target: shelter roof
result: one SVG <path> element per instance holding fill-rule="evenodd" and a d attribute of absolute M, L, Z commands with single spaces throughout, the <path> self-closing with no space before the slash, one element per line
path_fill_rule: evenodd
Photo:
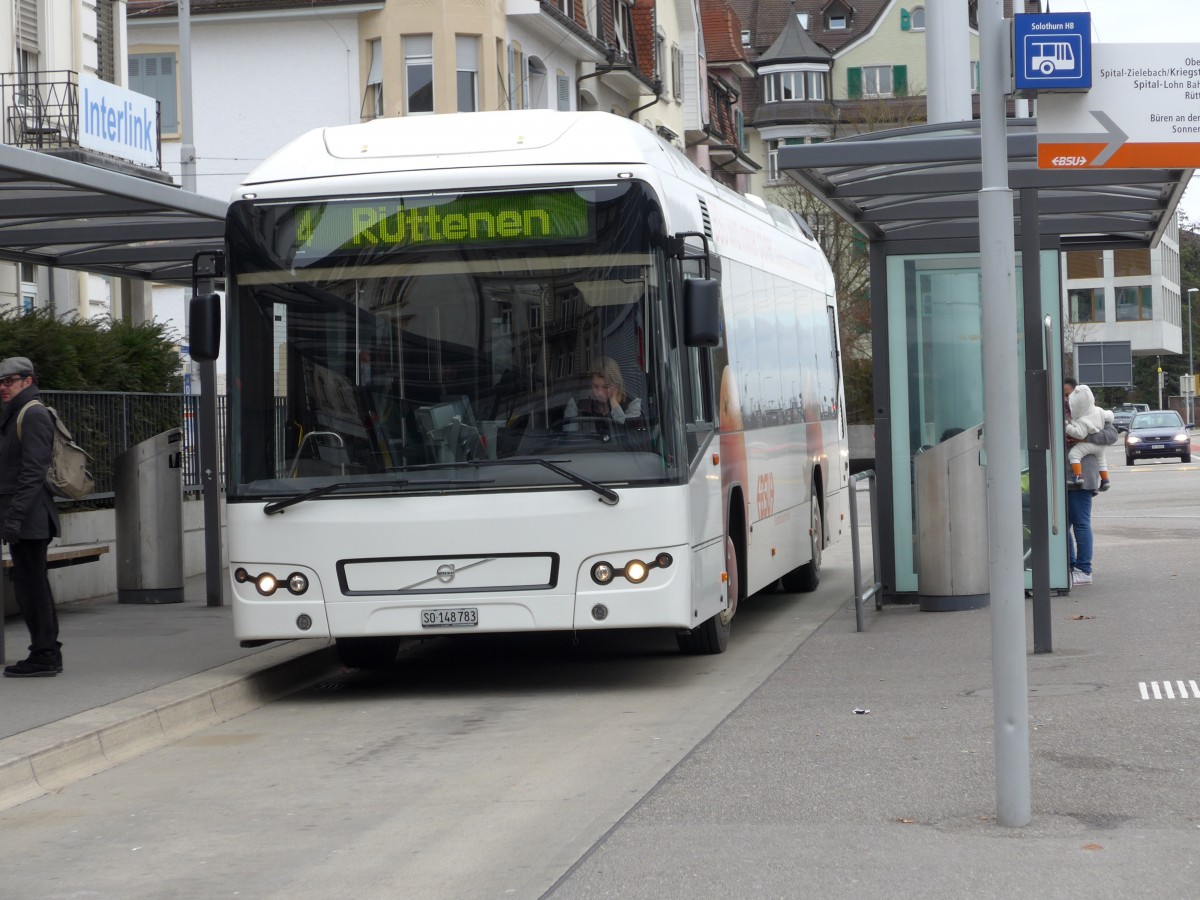
<path fill-rule="evenodd" d="M 111 275 L 186 285 L 190 285 L 193 254 L 222 248 L 226 202 L 186 192 L 178 187 L 26 149 L 0 144 L 0 258 Z"/>
<path fill-rule="evenodd" d="M 811 145 L 790 145 L 779 148 L 779 170 L 786 172 L 872 241 L 904 242 L 916 252 L 927 252 L 916 247 L 968 252 L 978 249 L 978 194 L 982 185 L 980 125 L 979 121 L 926 125 L 869 133 Z M 1102 169 L 1041 170 L 1037 166 L 1037 135 L 1035 119 L 1011 119 L 1006 122 L 1010 185 L 1014 192 L 1036 188 L 1039 205 L 1038 225 L 1041 245 L 1077 249 L 1154 246 L 1162 236 L 1190 178 L 1191 169 L 1106 170 Z M 1018 233 L 1021 225 L 1015 198 L 1014 209 Z"/>

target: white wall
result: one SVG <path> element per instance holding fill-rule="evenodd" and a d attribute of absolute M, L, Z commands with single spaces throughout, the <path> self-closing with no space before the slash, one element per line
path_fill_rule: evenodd
<path fill-rule="evenodd" d="M 193 16 L 191 25 L 193 105 L 193 139 L 197 156 L 197 192 L 227 201 L 244 176 L 266 157 L 287 142 L 313 128 L 359 122 L 359 71 L 357 18 L 323 8 L 321 17 L 260 19 L 232 16 Z M 165 47 L 178 47 L 177 25 L 130 22 L 128 32 L 130 54 Z M 180 141 L 163 138 L 163 168 L 179 181 Z"/>

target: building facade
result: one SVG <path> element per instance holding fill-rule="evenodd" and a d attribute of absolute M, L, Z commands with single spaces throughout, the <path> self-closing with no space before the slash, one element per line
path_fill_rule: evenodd
<path fill-rule="evenodd" d="M 3 143 L 161 181 L 170 180 L 155 166 L 139 165 L 121 157 L 90 149 L 82 138 L 79 110 L 80 85 L 90 78 L 118 86 L 124 86 L 125 32 L 125 5 L 107 0 L 9 0 L 5 13 L 0 14 L 0 119 Z M 57 316 L 103 316 L 126 307 L 141 297 L 140 285 L 75 271 L 57 270 L 31 262 L 0 262 L 0 310 L 51 310 Z"/>
<path fill-rule="evenodd" d="M 1139 249 L 1094 251 L 1073 251 L 1062 254 L 1061 269 L 1065 303 L 1063 321 L 1068 353 L 1076 344 L 1113 341 L 1129 341 L 1134 357 L 1185 353 L 1189 348 L 1184 346 L 1184 301 L 1181 289 L 1178 224 L 1173 217 L 1158 246 L 1152 250 Z"/>

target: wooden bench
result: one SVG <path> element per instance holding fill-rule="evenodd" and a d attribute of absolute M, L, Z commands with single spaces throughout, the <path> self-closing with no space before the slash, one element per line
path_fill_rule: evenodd
<path fill-rule="evenodd" d="M 53 569 L 99 561 L 101 556 L 110 552 L 112 546 L 108 543 L 61 545 L 49 547 L 47 555 L 47 569 Z M 6 548 L 0 562 L 4 570 L 11 570 L 12 560 Z"/>
<path fill-rule="evenodd" d="M 112 546 L 108 543 L 51 546 L 47 553 L 47 569 L 53 569 L 99 561 L 102 555 L 110 552 Z M 0 649 L 0 664 L 5 663 L 5 651 L 3 637 L 3 624 L 8 615 L 18 613 L 10 584 L 1 584 L 0 589 Z M 12 561 L 6 545 L 3 555 L 0 559 L 0 572 L 7 583 L 11 578 Z"/>

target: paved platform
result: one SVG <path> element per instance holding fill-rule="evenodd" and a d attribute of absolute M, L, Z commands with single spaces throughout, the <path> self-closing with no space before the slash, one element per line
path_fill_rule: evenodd
<path fill-rule="evenodd" d="M 7 808 L 145 751 L 260 706 L 338 668 L 331 648 L 321 641 L 279 643 L 246 650 L 234 639 L 231 608 L 206 605 L 204 575 L 186 579 L 183 603 L 149 605 L 119 604 L 115 595 L 64 604 L 59 609 L 65 673 L 53 678 L 0 678 L 0 809 Z M 5 660 L 10 664 L 27 656 L 28 634 L 19 615 L 4 620 Z"/>

